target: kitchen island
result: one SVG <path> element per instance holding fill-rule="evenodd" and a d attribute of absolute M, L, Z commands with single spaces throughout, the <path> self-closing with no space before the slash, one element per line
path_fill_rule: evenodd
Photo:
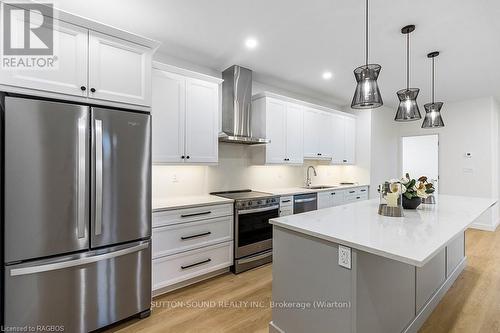
<path fill-rule="evenodd" d="M 436 205 L 422 205 L 416 210 L 406 210 L 403 218 L 384 217 L 377 214 L 378 200 L 365 201 L 270 220 L 273 225 L 273 271 L 272 320 L 269 326 L 271 332 L 333 332 L 337 333 L 352 332 L 362 333 L 367 332 L 416 332 L 454 282 L 466 265 L 465 248 L 465 231 L 470 224 L 498 201 L 493 199 L 438 195 Z"/>

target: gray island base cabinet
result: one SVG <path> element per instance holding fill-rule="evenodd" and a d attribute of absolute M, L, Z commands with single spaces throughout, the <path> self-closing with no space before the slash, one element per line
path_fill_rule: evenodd
<path fill-rule="evenodd" d="M 270 332 L 291 333 L 306 332 L 367 333 L 417 332 L 424 322 L 467 264 L 464 249 L 464 233 L 462 232 L 421 267 L 351 248 L 351 270 L 338 264 L 339 244 L 283 228 L 275 225 L 273 232 L 273 298 L 272 321 L 269 326 Z"/>

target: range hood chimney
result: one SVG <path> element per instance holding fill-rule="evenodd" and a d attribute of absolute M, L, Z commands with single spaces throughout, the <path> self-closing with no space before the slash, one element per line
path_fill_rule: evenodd
<path fill-rule="evenodd" d="M 262 144 L 269 143 L 270 140 L 263 138 L 258 138 L 252 137 L 251 126 L 251 109 L 252 87 L 252 71 L 246 68 L 234 65 L 223 71 L 222 76 L 223 80 L 222 87 L 222 133 L 219 134 L 219 141 L 223 142 L 243 144 Z"/>

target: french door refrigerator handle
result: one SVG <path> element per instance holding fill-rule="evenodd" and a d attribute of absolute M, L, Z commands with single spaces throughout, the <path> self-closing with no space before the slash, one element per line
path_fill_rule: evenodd
<path fill-rule="evenodd" d="M 102 120 L 95 119 L 95 235 L 100 235 L 102 232 L 102 198 L 103 176 L 103 154 L 102 147 L 103 149 L 102 128 Z"/>
<path fill-rule="evenodd" d="M 85 220 L 86 184 L 86 142 L 87 120 L 87 116 L 83 116 L 78 119 L 78 159 L 77 190 L 77 231 L 79 239 L 85 237 Z"/>
<path fill-rule="evenodd" d="M 123 249 L 108 253 L 86 257 L 67 261 L 52 263 L 13 269 L 10 270 L 10 276 L 18 276 L 39 273 L 56 270 L 79 266 L 88 264 L 93 263 L 104 260 L 111 259 L 133 253 L 146 249 L 149 245 L 148 241 L 143 243 L 132 247 Z"/>

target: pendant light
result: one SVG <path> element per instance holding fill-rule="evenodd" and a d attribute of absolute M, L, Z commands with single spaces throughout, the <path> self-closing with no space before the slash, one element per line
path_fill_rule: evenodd
<path fill-rule="evenodd" d="M 365 64 L 355 69 L 354 74 L 357 84 L 353 99 L 351 104 L 351 108 L 358 109 L 371 109 L 379 107 L 383 105 L 383 103 L 377 82 L 381 66 L 377 64 L 368 64 L 368 0 L 366 0 L 366 23 L 365 31 L 366 35 L 365 46 Z"/>
<path fill-rule="evenodd" d="M 397 91 L 397 95 L 399 100 L 399 104 L 396 115 L 394 120 L 400 122 L 413 121 L 421 119 L 421 116 L 418 105 L 416 100 L 419 93 L 419 88 L 410 88 L 410 62 L 409 47 L 410 33 L 415 30 L 415 25 L 408 25 L 401 29 L 402 34 L 406 34 L 406 89 L 404 89 Z"/>
<path fill-rule="evenodd" d="M 421 127 L 424 128 L 437 128 L 444 127 L 444 123 L 442 119 L 440 111 L 443 105 L 443 102 L 434 102 L 434 63 L 435 57 L 439 56 L 439 51 L 435 51 L 428 54 L 427 57 L 432 59 L 432 102 L 424 105 L 425 110 L 426 112 L 425 117 L 423 123 Z"/>

